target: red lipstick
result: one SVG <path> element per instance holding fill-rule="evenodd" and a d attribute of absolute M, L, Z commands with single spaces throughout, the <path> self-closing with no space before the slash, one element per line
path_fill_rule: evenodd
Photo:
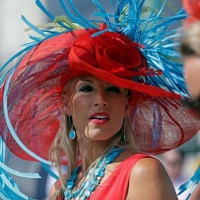
<path fill-rule="evenodd" d="M 89 119 L 90 119 L 91 122 L 95 124 L 100 125 L 107 123 L 110 119 L 110 115 L 108 113 L 102 112 L 97 112 L 99 113 L 95 113 L 91 115 Z"/>

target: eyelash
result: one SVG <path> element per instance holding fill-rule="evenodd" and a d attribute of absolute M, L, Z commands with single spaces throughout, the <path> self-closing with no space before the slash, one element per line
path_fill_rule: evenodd
<path fill-rule="evenodd" d="M 93 88 L 90 86 L 83 86 L 78 90 L 81 92 L 89 92 L 93 91 Z"/>
<path fill-rule="evenodd" d="M 83 86 L 78 90 L 81 92 L 92 92 L 94 90 L 92 86 Z M 121 93 L 121 91 L 118 87 L 112 86 L 111 86 L 106 89 L 108 92 L 117 93 Z"/>
<path fill-rule="evenodd" d="M 118 87 L 112 86 L 110 87 L 108 87 L 107 90 L 109 92 L 117 93 L 121 93 L 121 91 Z"/>

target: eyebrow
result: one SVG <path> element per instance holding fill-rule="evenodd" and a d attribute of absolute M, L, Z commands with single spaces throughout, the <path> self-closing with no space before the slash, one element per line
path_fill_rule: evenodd
<path fill-rule="evenodd" d="M 93 83 L 93 81 L 85 79 L 80 79 L 80 81 L 83 81 Z"/>
<path fill-rule="evenodd" d="M 93 83 L 93 81 L 91 80 L 84 79 L 80 79 L 80 81 L 85 81 L 86 82 Z M 110 85 L 114 85 L 112 84 L 107 82 L 105 82 L 109 85 L 110 84 Z M 116 87 L 118 87 L 117 85 Z"/>
<path fill-rule="evenodd" d="M 80 81 L 84 81 L 92 83 L 94 82 L 91 80 L 84 79 L 80 79 Z M 105 83 L 109 84 L 114 85 L 108 82 Z"/>

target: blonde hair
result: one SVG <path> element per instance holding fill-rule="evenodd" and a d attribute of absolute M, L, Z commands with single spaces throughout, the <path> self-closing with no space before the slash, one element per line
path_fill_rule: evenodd
<path fill-rule="evenodd" d="M 192 24 L 184 31 L 184 35 L 181 41 L 181 43 L 180 50 L 183 56 L 194 56 L 192 55 L 200 56 L 200 21 L 198 21 Z"/>
<path fill-rule="evenodd" d="M 51 148 L 50 151 L 50 160 L 51 158 L 53 164 L 57 170 L 59 175 L 59 180 L 61 184 L 60 188 L 58 188 L 58 189 L 52 198 L 52 199 L 56 199 L 62 194 L 64 190 L 67 190 L 66 186 L 65 186 L 67 181 L 69 180 L 74 169 L 78 166 L 78 162 L 80 157 L 79 155 L 79 151 L 77 141 L 77 139 L 70 140 L 68 134 L 70 130 L 69 116 L 68 116 L 63 112 L 61 120 L 61 123 L 60 128 L 55 138 Z M 129 117 L 125 117 L 127 118 L 124 118 L 124 122 L 120 130 L 113 136 L 107 140 L 103 140 L 98 142 L 96 145 L 96 147 L 103 144 L 106 147 L 102 155 L 106 155 L 112 147 L 117 146 L 119 147 L 135 149 L 137 151 L 137 147 L 136 142 L 130 123 Z M 61 168 L 61 158 L 63 154 L 67 156 L 68 168 L 67 174 L 65 177 L 62 173 Z M 63 95 L 64 94 L 66 94 L 66 88 L 68 91 L 70 83 L 68 83 L 64 89 Z M 101 158 L 98 158 L 95 163 L 94 168 L 96 167 Z"/>

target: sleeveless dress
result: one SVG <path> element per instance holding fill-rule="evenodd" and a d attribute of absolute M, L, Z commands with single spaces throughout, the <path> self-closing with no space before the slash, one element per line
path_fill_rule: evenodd
<path fill-rule="evenodd" d="M 145 154 L 139 153 L 136 154 L 128 158 L 119 164 L 116 168 L 104 182 L 99 186 L 97 188 L 91 195 L 87 200 L 125 200 L 128 188 L 129 180 L 132 169 L 136 163 L 136 162 L 142 158 L 148 158 L 152 156 L 150 156 Z M 66 199 L 62 197 L 61 197 L 57 199 L 59 200 Z"/>

